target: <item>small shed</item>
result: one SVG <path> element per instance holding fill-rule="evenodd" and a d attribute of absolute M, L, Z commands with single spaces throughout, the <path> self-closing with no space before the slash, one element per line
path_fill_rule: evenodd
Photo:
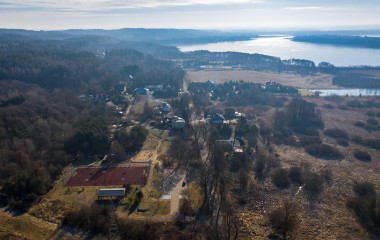
<path fill-rule="evenodd" d="M 111 188 L 107 189 L 100 189 L 98 195 L 98 200 L 105 200 L 121 198 L 125 196 L 126 188 Z"/>

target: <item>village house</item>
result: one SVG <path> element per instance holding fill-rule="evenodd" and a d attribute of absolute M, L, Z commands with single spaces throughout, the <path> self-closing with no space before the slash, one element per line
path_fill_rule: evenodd
<path fill-rule="evenodd" d="M 185 127 L 186 125 L 186 123 L 184 119 L 179 117 L 175 119 L 173 119 L 172 124 L 172 129 L 181 129 Z"/>
<path fill-rule="evenodd" d="M 161 111 L 165 114 L 169 113 L 172 109 L 170 105 L 168 103 L 164 102 L 163 102 L 161 107 Z"/>
<path fill-rule="evenodd" d="M 134 93 L 142 95 L 147 95 L 149 92 L 150 91 L 146 88 L 137 88 L 133 90 Z"/>
<path fill-rule="evenodd" d="M 211 124 L 216 124 L 214 125 L 223 124 L 225 121 L 225 119 L 223 115 L 222 114 L 214 113 L 212 116 L 212 117 L 210 121 Z"/>

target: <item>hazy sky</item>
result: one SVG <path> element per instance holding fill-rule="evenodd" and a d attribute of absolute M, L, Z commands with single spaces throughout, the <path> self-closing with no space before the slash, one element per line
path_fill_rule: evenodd
<path fill-rule="evenodd" d="M 10 28 L 43 29 L 47 30 L 54 29 L 99 28 L 112 29 L 132 27 L 159 28 L 199 28 L 228 29 L 233 28 L 242 29 L 246 28 L 255 29 L 279 29 L 284 28 L 288 29 L 301 28 L 328 29 L 333 28 L 337 29 L 358 28 L 380 28 L 380 0 L 236 0 L 121 0 L 0 0 L 0 28 Z"/>

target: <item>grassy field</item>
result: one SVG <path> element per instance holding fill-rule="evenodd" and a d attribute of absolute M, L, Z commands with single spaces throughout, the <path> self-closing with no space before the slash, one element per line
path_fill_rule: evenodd
<path fill-rule="evenodd" d="M 318 172 L 324 169 L 331 169 L 333 176 L 332 184 L 325 184 L 324 189 L 320 196 L 313 202 L 309 201 L 304 190 L 295 196 L 299 186 L 293 186 L 286 189 L 277 189 L 271 182 L 269 177 L 261 183 L 255 182 L 254 193 L 251 197 L 249 204 L 241 209 L 241 217 L 244 235 L 252 239 L 268 239 L 268 234 L 272 231 L 268 217 L 268 213 L 281 202 L 283 198 L 289 197 L 295 199 L 301 208 L 301 219 L 294 239 L 374 239 L 360 224 L 353 213 L 346 206 L 347 199 L 354 195 L 352 188 L 355 183 L 366 181 L 374 183 L 378 192 L 380 188 L 380 151 L 364 147 L 350 141 L 348 148 L 337 145 L 334 139 L 327 137 L 321 133 L 322 141 L 339 149 L 346 157 L 342 160 L 323 160 L 310 156 L 303 149 L 285 145 L 275 145 L 274 149 L 279 156 L 281 166 L 285 168 L 296 166 L 308 165 L 312 171 Z M 344 105 L 353 98 L 344 98 L 342 102 L 336 103 L 330 102 L 323 98 L 305 98 L 309 101 L 316 103 L 321 111 L 326 128 L 337 128 L 347 131 L 350 136 L 358 135 L 364 138 L 371 138 L 380 136 L 378 132 L 370 132 L 353 125 L 357 120 L 366 121 L 368 108 L 364 109 L 351 109 L 343 110 L 336 108 L 340 105 Z M 363 162 L 356 159 L 353 155 L 354 149 L 361 149 L 369 153 L 372 157 L 372 162 Z M 323 108 L 325 104 L 333 105 L 334 109 Z M 371 99 L 362 99 L 363 101 Z"/>
<path fill-rule="evenodd" d="M 29 215 L 30 214 L 25 214 L 17 216 L 12 216 L 5 212 L 2 207 L 0 210 L 0 239 L 29 239 L 34 240 L 49 239 L 49 236 L 56 230 L 57 226 L 56 224 L 49 223 L 36 218 Z"/>
<path fill-rule="evenodd" d="M 332 85 L 332 80 L 333 76 L 325 74 L 320 74 L 305 76 L 287 73 L 269 73 L 253 71 L 199 71 L 195 72 L 189 71 L 186 77 L 189 81 L 196 82 L 204 82 L 210 79 L 216 83 L 221 83 L 229 81 L 238 81 L 243 80 L 248 82 L 261 83 L 265 83 L 271 81 L 279 83 L 284 85 L 291 86 L 299 88 L 337 88 L 337 86 Z"/>

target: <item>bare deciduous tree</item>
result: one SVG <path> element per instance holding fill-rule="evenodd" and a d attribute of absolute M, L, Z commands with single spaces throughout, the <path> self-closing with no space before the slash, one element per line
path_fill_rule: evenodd
<path fill-rule="evenodd" d="M 281 205 L 276 208 L 271 212 L 270 213 L 269 217 L 273 227 L 282 235 L 282 239 L 286 239 L 290 236 L 293 235 L 295 230 L 296 230 L 299 220 L 299 216 L 300 210 L 297 203 L 294 201 L 290 199 L 285 199 L 282 203 Z"/>

